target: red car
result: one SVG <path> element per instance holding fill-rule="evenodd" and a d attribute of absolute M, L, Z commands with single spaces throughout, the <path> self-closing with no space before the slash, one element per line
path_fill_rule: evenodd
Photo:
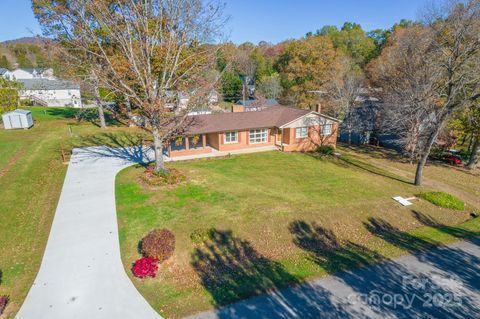
<path fill-rule="evenodd" d="M 447 163 L 453 165 L 458 166 L 462 165 L 462 163 L 461 159 L 456 156 L 452 154 L 447 154 L 443 156 L 442 160 Z"/>

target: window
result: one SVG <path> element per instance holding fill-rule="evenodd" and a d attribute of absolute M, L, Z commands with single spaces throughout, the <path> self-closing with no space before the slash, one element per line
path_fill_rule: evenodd
<path fill-rule="evenodd" d="M 238 138 L 236 130 L 231 132 L 225 132 L 224 135 L 224 143 L 227 144 L 232 143 L 236 143 L 238 142 Z"/>
<path fill-rule="evenodd" d="M 249 143 L 251 144 L 266 143 L 268 140 L 268 129 L 253 129 L 255 130 L 250 130 L 249 135 Z"/>
<path fill-rule="evenodd" d="M 300 127 L 296 128 L 296 138 L 304 138 L 308 137 L 308 127 Z"/>
<path fill-rule="evenodd" d="M 326 125 L 322 125 L 322 132 L 321 130 L 322 135 L 328 135 L 332 134 L 332 124 L 324 124 Z"/>

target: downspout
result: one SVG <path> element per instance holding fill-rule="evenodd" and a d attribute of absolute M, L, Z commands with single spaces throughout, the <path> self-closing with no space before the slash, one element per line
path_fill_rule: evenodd
<path fill-rule="evenodd" d="M 283 153 L 284 150 L 284 129 L 282 126 L 281 131 L 281 149 Z"/>

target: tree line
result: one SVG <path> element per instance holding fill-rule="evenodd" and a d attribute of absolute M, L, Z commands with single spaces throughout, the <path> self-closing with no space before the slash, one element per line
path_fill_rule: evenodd
<path fill-rule="evenodd" d="M 382 102 L 382 130 L 398 133 L 404 148 L 418 164 L 415 183 L 420 186 L 423 168 L 434 145 L 446 126 L 453 126 L 475 140 L 478 149 L 478 133 L 474 126 L 478 108 L 479 86 L 479 0 L 457 1 L 445 1 L 429 10 L 422 21 L 402 21 L 387 30 L 364 31 L 360 25 L 348 22 L 341 27 L 326 26 L 299 39 L 273 44 L 262 42 L 257 45 L 246 43 L 239 45 L 222 42 L 225 19 L 222 2 L 194 0 L 179 1 L 173 0 L 127 1 L 91 0 L 76 1 L 32 0 L 33 10 L 45 33 L 59 44 L 61 55 L 72 76 L 77 77 L 90 86 L 99 100 L 101 91 L 108 92 L 126 106 L 129 113 L 141 115 L 145 122 L 145 129 L 152 133 L 156 152 L 156 171 L 164 170 L 161 152 L 163 145 L 173 136 L 180 134 L 188 124 L 188 110 L 204 103 L 212 90 L 217 88 L 227 101 L 235 101 L 248 95 L 243 84 L 246 79 L 253 79 L 257 96 L 272 98 L 303 108 L 310 108 L 321 100 L 324 112 L 344 120 L 347 130 L 354 130 L 355 123 L 348 120 L 360 103 L 358 98 L 368 87 Z M 190 97 L 187 109 L 173 114 L 168 107 L 172 90 L 188 92 Z"/>

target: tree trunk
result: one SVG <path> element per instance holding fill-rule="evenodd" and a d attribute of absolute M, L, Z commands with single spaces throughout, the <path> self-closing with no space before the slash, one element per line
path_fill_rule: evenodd
<path fill-rule="evenodd" d="M 480 137 L 477 136 L 474 141 L 470 157 L 467 167 L 469 169 L 475 169 L 479 157 L 480 149 Z"/>
<path fill-rule="evenodd" d="M 100 123 L 100 127 L 103 128 L 101 129 L 106 128 L 106 124 L 104 112 L 103 105 L 98 100 L 97 105 L 98 112 Z"/>
<path fill-rule="evenodd" d="M 164 164 L 163 153 L 163 140 L 160 133 L 158 129 L 154 129 L 153 132 L 154 142 L 155 162 L 155 172 L 160 172 L 165 170 Z"/>
<path fill-rule="evenodd" d="M 414 184 L 417 186 L 421 186 L 422 182 L 423 172 L 424 167 L 427 161 L 433 145 L 437 138 L 443 126 L 442 124 L 438 124 L 438 125 L 434 130 L 429 136 L 426 145 L 426 147 L 423 152 L 417 165 L 415 180 Z M 443 120 L 439 122 L 443 124 Z M 443 116 L 444 119 L 447 116 Z"/>
<path fill-rule="evenodd" d="M 104 111 L 103 106 L 101 102 L 100 93 L 98 87 L 99 86 L 95 86 L 95 97 L 97 106 L 98 114 L 100 122 L 100 126 L 102 129 L 106 128 L 106 124 Z"/>

